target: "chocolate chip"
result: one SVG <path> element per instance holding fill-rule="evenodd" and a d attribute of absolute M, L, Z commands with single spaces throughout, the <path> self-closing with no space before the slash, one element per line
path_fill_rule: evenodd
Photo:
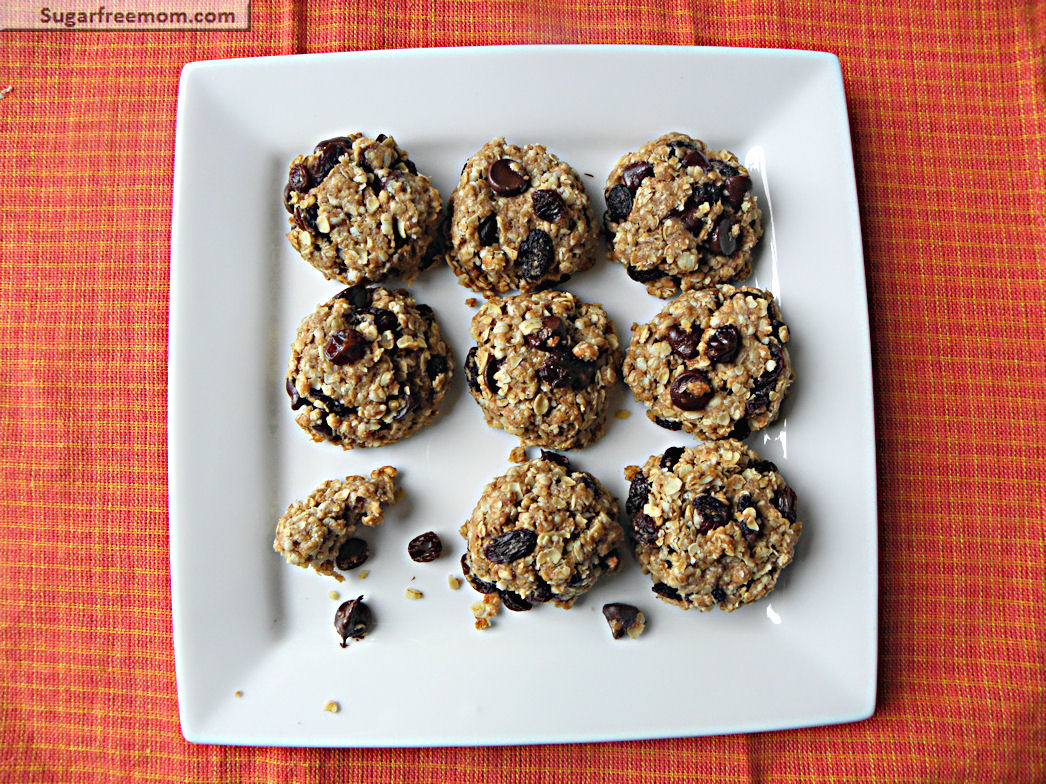
<path fill-rule="evenodd" d="M 732 362 L 736 358 L 741 346 L 741 333 L 735 325 L 726 325 L 716 329 L 706 342 L 706 353 L 711 362 L 726 363 Z"/>
<path fill-rule="evenodd" d="M 720 604 L 724 603 L 727 599 L 727 595 L 721 587 L 717 585 L 712 588 L 711 595 L 714 600 L 715 601 Z"/>
<path fill-rule="evenodd" d="M 639 620 L 640 612 L 635 606 L 623 603 L 609 603 L 602 606 L 602 612 L 610 628 L 614 639 L 620 639 L 626 636 L 629 630 L 635 626 Z"/>
<path fill-rule="evenodd" d="M 730 509 L 727 504 L 709 494 L 704 494 L 695 498 L 692 503 L 695 525 L 698 533 L 706 533 L 727 523 L 730 519 Z"/>
<path fill-rule="evenodd" d="M 723 216 L 716 224 L 710 238 L 709 244 L 715 252 L 720 253 L 725 256 L 731 256 L 737 250 L 737 240 L 731 232 L 733 221 L 729 216 Z"/>
<path fill-rule="evenodd" d="M 516 612 L 528 611 L 532 609 L 532 604 L 528 601 L 514 592 L 498 590 L 498 592 L 506 609 Z"/>
<path fill-rule="evenodd" d="M 772 499 L 772 503 L 785 518 L 790 522 L 795 522 L 797 515 L 797 497 L 793 489 L 786 485 L 776 492 Z"/>
<path fill-rule="evenodd" d="M 681 327 L 674 325 L 669 328 L 666 338 L 675 353 L 687 361 L 694 358 L 699 354 L 699 345 L 701 337 L 701 333 L 686 330 Z"/>
<path fill-rule="evenodd" d="M 291 166 L 289 171 L 288 180 L 288 186 L 292 191 L 303 192 L 308 190 L 311 186 L 311 176 L 305 165 L 299 163 Z"/>
<path fill-rule="evenodd" d="M 622 184 L 618 184 L 609 190 L 605 197 L 607 208 L 606 216 L 615 223 L 622 221 L 627 218 L 631 211 L 633 204 L 633 195 L 626 185 Z"/>
<path fill-rule="evenodd" d="M 658 426 L 671 431 L 678 431 L 682 429 L 682 422 L 671 420 L 660 417 L 655 417 L 653 421 Z"/>
<path fill-rule="evenodd" d="M 681 595 L 673 588 L 662 582 L 657 582 L 652 587 L 653 592 L 661 596 L 672 600 L 681 601 L 682 599 Z"/>
<path fill-rule="evenodd" d="M 705 215 L 708 211 L 702 212 L 699 206 L 693 206 L 686 209 L 681 215 L 681 220 L 688 231 L 695 236 L 699 236 L 705 227 Z"/>
<path fill-rule="evenodd" d="M 685 450 L 684 447 L 677 446 L 666 449 L 662 456 L 659 464 L 662 469 L 668 470 L 672 469 L 681 457 Z"/>
<path fill-rule="evenodd" d="M 555 249 L 552 239 L 549 234 L 540 229 L 532 229 L 519 247 L 518 260 L 521 275 L 524 279 L 530 281 L 536 281 L 543 277 L 549 270 L 555 258 Z"/>
<path fill-rule="evenodd" d="M 365 308 L 369 306 L 372 300 L 372 291 L 365 286 L 359 285 L 346 288 L 335 295 L 334 299 L 347 299 L 354 308 Z"/>
<path fill-rule="evenodd" d="M 329 440 L 334 439 L 335 434 L 332 428 L 327 423 L 325 419 L 322 419 L 317 422 L 310 423 L 311 429 Z"/>
<path fill-rule="evenodd" d="M 647 500 L 650 490 L 649 482 L 647 478 L 641 471 L 637 471 L 631 482 L 626 503 L 626 513 L 629 518 L 633 518 L 640 511 L 641 511 Z"/>
<path fill-rule="evenodd" d="M 740 175 L 734 175 L 726 179 L 724 187 L 727 198 L 727 202 L 732 209 L 738 210 L 742 205 L 745 196 L 750 190 L 752 186 L 751 180 L 748 176 Z"/>
<path fill-rule="evenodd" d="M 357 640 L 361 639 L 373 629 L 373 616 L 371 610 L 363 601 L 363 597 L 359 595 L 356 599 L 343 602 L 336 611 L 334 622 L 335 629 L 342 639 L 341 647 L 347 647 L 347 640 L 351 638 Z"/>
<path fill-rule="evenodd" d="M 407 547 L 409 557 L 414 561 L 420 563 L 425 563 L 430 562 L 438 558 L 442 553 L 442 543 L 439 536 L 434 532 L 430 531 L 419 535 L 410 540 Z"/>
<path fill-rule="evenodd" d="M 639 513 L 633 518 L 632 523 L 634 538 L 638 543 L 651 546 L 656 544 L 659 525 L 653 518 L 643 513 Z"/>
<path fill-rule="evenodd" d="M 290 397 L 292 410 L 297 410 L 308 403 L 307 401 L 301 397 L 298 393 L 293 379 L 287 378 L 285 384 L 285 388 L 288 395 Z"/>
<path fill-rule="evenodd" d="M 525 336 L 525 341 L 530 347 L 547 352 L 551 352 L 561 345 L 566 339 L 566 332 L 565 325 L 562 319 L 556 316 L 547 316 L 542 318 L 541 327 L 533 332 Z"/>
<path fill-rule="evenodd" d="M 539 578 L 538 586 L 526 595 L 526 601 L 534 603 L 545 603 L 549 601 L 553 598 L 553 593 L 551 588 L 547 582 Z"/>
<path fill-rule="evenodd" d="M 556 464 L 565 468 L 569 468 L 569 461 L 567 457 L 558 453 L 542 449 L 540 451 L 540 459 Z"/>
<path fill-rule="evenodd" d="M 499 196 L 508 197 L 517 195 L 524 192 L 529 185 L 529 178 L 521 164 L 508 158 L 502 158 L 492 163 L 488 170 L 488 180 L 492 190 Z"/>
<path fill-rule="evenodd" d="M 527 529 L 512 529 L 496 536 L 484 547 L 484 555 L 491 563 L 502 564 L 510 563 L 530 555 L 535 549 L 537 542 L 537 535 L 534 531 Z"/>
<path fill-rule="evenodd" d="M 473 575 L 469 566 L 467 556 L 469 555 L 466 553 L 461 556 L 460 562 L 463 574 L 471 586 L 478 592 L 484 594 L 489 594 L 493 593 L 497 590 L 495 585 L 479 579 Z"/>
<path fill-rule="evenodd" d="M 761 474 L 769 473 L 778 471 L 776 464 L 771 461 L 759 459 L 751 462 L 748 467 L 749 467 Z"/>
<path fill-rule="evenodd" d="M 467 385 L 473 393 L 479 393 L 481 389 L 478 379 L 478 370 L 476 358 L 478 347 L 474 346 L 468 351 L 464 365 L 464 372 Z"/>
<path fill-rule="evenodd" d="M 491 213 L 481 221 L 478 227 L 478 237 L 482 246 L 491 246 L 497 243 L 499 239 L 499 231 L 497 221 L 497 217 L 495 213 Z"/>
<path fill-rule="evenodd" d="M 324 351 L 328 360 L 337 365 L 342 365 L 359 361 L 368 351 L 368 342 L 353 327 L 347 327 L 330 336 L 326 343 Z"/>
<path fill-rule="evenodd" d="M 427 368 L 428 375 L 431 380 L 435 380 L 439 375 L 443 374 L 447 371 L 448 365 L 447 359 L 442 355 L 431 355 L 428 361 Z"/>
<path fill-rule="evenodd" d="M 684 167 L 690 167 L 697 166 L 701 168 L 705 171 L 709 171 L 709 162 L 705 155 L 699 150 L 695 148 L 690 150 L 680 159 Z"/>
<path fill-rule="evenodd" d="M 670 386 L 670 397 L 673 405 L 683 411 L 691 412 L 703 409 L 713 397 L 714 392 L 709 377 L 701 371 L 687 371 L 676 378 Z"/>
<path fill-rule="evenodd" d="M 354 537 L 345 541 L 339 549 L 335 562 L 338 569 L 344 571 L 352 570 L 362 565 L 369 557 L 370 553 L 368 544 L 364 539 Z"/>
<path fill-rule="evenodd" d="M 532 203 L 535 214 L 538 218 L 551 223 L 557 222 L 564 214 L 566 206 L 560 194 L 554 190 L 544 189 L 534 191 L 531 196 Z"/>
<path fill-rule="evenodd" d="M 375 326 L 379 333 L 395 330 L 399 324 L 397 316 L 390 311 L 376 308 L 372 311 L 372 315 Z"/>
<path fill-rule="evenodd" d="M 622 172 L 623 181 L 627 188 L 634 194 L 639 188 L 645 179 L 654 175 L 653 165 L 645 161 L 638 161 L 625 166 Z"/>
<path fill-rule="evenodd" d="M 660 279 L 664 277 L 665 273 L 655 267 L 648 270 L 640 270 L 630 265 L 626 266 L 626 272 L 629 278 L 638 282 L 645 283 L 649 283 Z"/>
<path fill-rule="evenodd" d="M 503 360 L 496 359 L 492 354 L 488 358 L 483 371 L 483 379 L 489 391 L 493 394 L 498 394 L 499 390 L 499 386 L 495 376 L 498 370 L 503 363 Z"/>

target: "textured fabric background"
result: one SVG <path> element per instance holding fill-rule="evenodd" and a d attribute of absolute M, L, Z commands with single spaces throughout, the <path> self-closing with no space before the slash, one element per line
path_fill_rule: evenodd
<path fill-rule="evenodd" d="M 1046 449 L 1046 249 L 1044 159 L 1046 140 L 1046 6 L 1039 0 L 784 2 L 777 0 L 609 2 L 437 2 L 360 0 L 351 7 L 255 3 L 249 33 L 0 33 L 0 126 L 0 688 L 0 780 L 7 782 L 769 782 L 1046 782 Z M 557 747 L 443 750 L 314 750 L 193 747 L 179 735 L 172 651 L 167 553 L 165 392 L 170 201 L 177 83 L 181 64 L 198 59 L 379 48 L 538 42 L 708 44 L 819 49 L 839 54 L 846 82 L 856 158 L 873 336 L 880 504 L 881 588 L 879 704 L 873 720 L 846 726 L 731 737 Z"/>

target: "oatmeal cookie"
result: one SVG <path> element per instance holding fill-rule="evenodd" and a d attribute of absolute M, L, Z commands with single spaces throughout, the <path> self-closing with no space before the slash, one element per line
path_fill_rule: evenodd
<path fill-rule="evenodd" d="M 461 284 L 488 296 L 517 289 L 525 293 L 549 287 L 589 268 L 594 261 L 599 229 L 583 184 L 576 171 L 540 145 L 515 146 L 498 137 L 486 144 L 466 162 L 450 201 L 451 208 L 447 229 L 447 260 Z"/>
<path fill-rule="evenodd" d="M 407 291 L 352 286 L 321 305 L 301 322 L 294 342 L 286 376 L 286 388 L 297 423 L 316 441 L 330 441 L 346 449 L 381 446 L 407 437 L 433 420 L 453 374 L 451 349 L 443 339 L 432 309 L 416 302 Z"/>
<path fill-rule="evenodd" d="M 634 333 L 623 362 L 623 374 L 636 399 L 648 408 L 647 417 L 669 430 L 683 430 L 706 438 L 745 437 L 752 431 L 763 429 L 775 420 L 794 377 L 788 349 L 789 332 L 770 293 L 756 288 L 724 285 L 686 292 L 669 304 L 647 324 L 631 326 Z"/>
<path fill-rule="evenodd" d="M 425 253 L 440 230 L 441 195 L 392 138 L 381 134 L 374 140 L 356 133 L 319 142 L 311 154 L 297 156 L 291 163 L 283 200 L 293 226 L 286 236 L 293 247 L 326 277 L 349 285 L 378 282 L 395 275 L 409 284 L 434 257 Z"/>
<path fill-rule="evenodd" d="M 781 570 L 791 562 L 803 525 L 797 518 L 796 496 L 772 462 L 763 460 L 740 441 L 726 440 L 687 447 L 673 447 L 649 458 L 642 467 L 630 466 L 624 471 L 631 484 L 625 510 L 632 524 L 637 559 L 654 582 L 653 591 L 665 601 L 687 609 L 709 610 L 716 606 L 728 612 L 765 596 L 774 589 Z"/>
<path fill-rule="evenodd" d="M 569 608 L 577 597 L 593 587 L 600 575 L 615 571 L 621 563 L 617 548 L 625 536 L 617 520 L 618 506 L 616 499 L 590 474 L 574 471 L 564 456 L 543 451 L 541 457 L 510 468 L 507 473 L 488 484 L 470 518 L 459 530 L 469 545 L 460 562 L 466 578 L 475 590 L 487 594 L 498 593 L 508 610 L 529 610 L 533 603 L 554 602 L 558 607 Z"/>
<path fill-rule="evenodd" d="M 344 569 L 342 548 L 352 537 L 358 525 L 373 527 L 383 522 L 384 510 L 397 500 L 398 491 L 394 481 L 397 475 L 396 468 L 385 466 L 372 471 L 369 479 L 362 476 L 349 476 L 342 480 L 327 480 L 304 500 L 294 501 L 277 523 L 273 548 L 291 564 L 302 567 L 310 567 L 321 574 L 337 576 L 334 568 Z"/>
<path fill-rule="evenodd" d="M 621 158 L 612 171 L 605 186 L 606 211 L 603 222 L 609 236 L 611 258 L 625 265 L 629 277 L 646 285 L 649 293 L 665 299 L 679 292 L 745 278 L 751 273 L 751 254 L 763 234 L 762 219 L 748 171 L 730 151 L 708 149 L 703 142 L 681 133 L 668 133 Z"/>
<path fill-rule="evenodd" d="M 564 449 L 582 448 L 596 441 L 605 431 L 608 396 L 618 380 L 621 353 L 613 325 L 602 305 L 584 303 L 568 292 L 550 291 L 489 300 L 473 317 L 470 332 L 478 344 L 469 351 L 465 364 L 465 375 L 469 390 L 480 406 L 488 425 L 518 436 L 524 444 Z"/>

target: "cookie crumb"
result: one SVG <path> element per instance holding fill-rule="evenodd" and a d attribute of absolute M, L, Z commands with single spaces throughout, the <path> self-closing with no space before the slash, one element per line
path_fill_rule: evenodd
<path fill-rule="evenodd" d="M 486 594 L 481 601 L 473 603 L 470 608 L 476 620 L 474 625 L 477 630 L 484 630 L 490 627 L 489 619 L 495 616 L 499 612 L 501 605 L 501 598 L 496 594 Z"/>
<path fill-rule="evenodd" d="M 456 591 L 460 588 L 462 584 L 462 580 L 453 575 L 448 575 L 448 584 L 451 589 Z"/>
<path fill-rule="evenodd" d="M 328 701 L 323 708 L 325 712 L 332 713 L 338 713 L 340 710 L 340 706 L 338 702 L 334 701 Z"/>
<path fill-rule="evenodd" d="M 619 410 L 615 413 L 615 417 L 620 420 L 624 420 L 629 418 L 631 415 L 631 411 L 623 409 Z"/>
<path fill-rule="evenodd" d="M 328 592 L 328 597 L 332 600 L 337 600 L 340 598 L 340 594 L 336 591 L 332 590 Z"/>
<path fill-rule="evenodd" d="M 369 574 L 369 570 L 363 570 L 358 573 L 358 579 L 362 580 L 367 578 Z"/>
<path fill-rule="evenodd" d="M 405 594 L 406 598 L 410 599 L 415 600 L 423 598 L 423 594 L 421 591 L 411 588 L 407 588 Z"/>
<path fill-rule="evenodd" d="M 515 463 L 522 463 L 527 460 L 526 449 L 522 446 L 517 446 L 511 450 L 509 457 L 509 461 Z"/>
<path fill-rule="evenodd" d="M 234 692 L 234 697 L 237 698 L 242 698 L 243 696 L 243 691 L 239 690 L 238 690 Z"/>
<path fill-rule="evenodd" d="M 478 303 L 478 299 L 474 297 L 470 297 L 464 300 L 467 307 L 475 307 Z"/>
<path fill-rule="evenodd" d="M 645 629 L 645 614 L 633 605 L 622 603 L 608 603 L 603 606 L 602 612 L 610 628 L 614 639 L 622 639 L 626 634 L 633 639 L 638 638 Z"/>

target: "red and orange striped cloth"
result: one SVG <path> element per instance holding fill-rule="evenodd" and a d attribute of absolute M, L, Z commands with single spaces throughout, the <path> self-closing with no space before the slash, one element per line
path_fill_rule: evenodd
<path fill-rule="evenodd" d="M 0 32 L 0 462 L 0 780 L 12 782 L 746 782 L 1046 782 L 1046 245 L 1046 4 L 1013 0 L 722 2 L 418 2 L 361 0 L 336 10 L 319 3 L 255 3 L 246 32 Z M 875 718 L 855 725 L 730 737 L 528 748 L 393 750 L 316 750 L 195 747 L 182 740 L 178 724 L 171 638 L 167 535 L 165 418 L 169 228 L 176 92 L 181 64 L 198 59 L 383 48 L 537 42 L 705 44 L 816 49 L 839 54 L 847 87 L 861 206 L 873 337 L 880 505 L 881 587 L 879 703 Z"/>

